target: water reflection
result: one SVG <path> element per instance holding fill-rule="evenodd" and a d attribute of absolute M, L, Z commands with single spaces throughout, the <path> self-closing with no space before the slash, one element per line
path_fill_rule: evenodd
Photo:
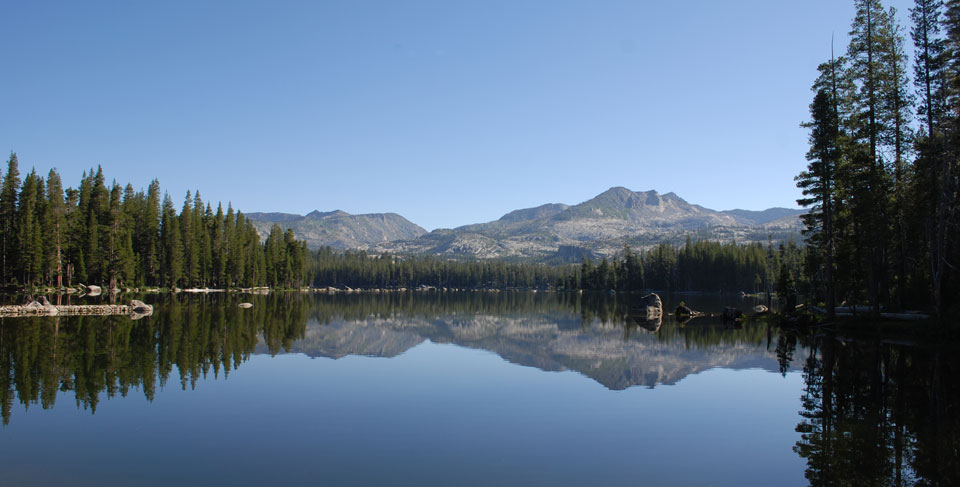
<path fill-rule="evenodd" d="M 647 320 L 636 312 L 635 297 L 613 297 L 602 295 L 471 294 L 459 297 L 442 295 L 413 298 L 408 309 L 403 305 L 406 298 L 388 295 L 380 297 L 355 296 L 344 301 L 322 299 L 317 302 L 316 323 L 307 325 L 304 339 L 293 344 L 292 351 L 316 357 L 338 358 L 349 355 L 394 357 L 426 340 L 494 352 L 510 362 L 547 371 L 575 370 L 614 391 L 634 386 L 654 387 L 659 384 L 673 384 L 691 374 L 715 367 L 779 369 L 776 356 L 772 350 L 770 329 L 762 323 L 745 327 L 724 326 L 721 321 L 701 320 L 695 325 L 680 325 L 667 316 L 666 321 Z"/>
<path fill-rule="evenodd" d="M 955 351 L 875 338 L 856 340 L 829 334 L 805 339 L 809 346 L 803 368 L 805 383 L 802 419 L 796 430 L 803 435 L 793 450 L 807 460 L 806 478 L 815 486 L 854 485 L 891 485 L 960 486 L 960 388 L 955 378 L 960 370 L 960 361 Z"/>
<path fill-rule="evenodd" d="M 225 377 L 254 353 L 298 352 L 312 356 L 338 358 L 350 355 L 394 357 L 426 340 L 491 351 L 514 363 L 550 371 L 575 370 L 611 389 L 672 384 L 693 373 L 715 367 L 778 369 L 766 325 L 732 328 L 705 320 L 695 326 L 648 320 L 637 315 L 634 296 L 515 293 L 388 293 L 376 295 L 307 296 L 293 293 L 243 298 L 254 302 L 253 309 L 239 309 L 236 295 L 165 296 L 155 303 L 154 316 L 134 322 L 124 317 L 77 317 L 13 319 L 0 320 L 0 388 L 3 424 L 9 423 L 16 399 L 26 408 L 35 403 L 46 409 L 54 406 L 59 392 L 72 392 L 77 406 L 95 412 L 104 392 L 108 398 L 140 389 L 149 401 L 173 377 L 183 389 L 196 387 L 198 379 Z"/>
<path fill-rule="evenodd" d="M 10 423 L 16 405 L 50 408 L 72 396 L 77 406 L 95 413 L 100 400 L 140 391 L 151 402 L 160 388 L 193 389 L 204 379 L 225 378 L 254 354 L 300 353 L 315 357 L 341 358 L 349 355 L 396 357 L 426 341 L 488 351 L 512 363 L 548 371 L 572 370 L 610 390 L 673 384 L 693 374 L 712 368 L 759 369 L 785 374 L 802 369 L 805 384 L 794 451 L 807 462 L 806 477 L 812 485 L 960 485 L 960 387 L 954 379 L 960 367 L 960 357 L 951 349 L 875 339 L 864 340 L 832 335 L 804 335 L 759 323 L 741 325 L 700 317 L 681 325 L 668 315 L 662 320 L 649 320 L 636 311 L 636 295 L 512 293 L 389 293 L 327 296 L 279 294 L 241 298 L 253 302 L 253 309 L 240 309 L 238 295 L 165 296 L 155 303 L 155 315 L 135 322 L 123 317 L 0 319 L 0 390 L 3 424 Z M 717 297 L 683 297 L 696 310 L 718 310 L 728 304 L 750 309 L 750 302 L 733 303 Z M 681 298 L 667 299 L 666 309 L 672 309 Z M 758 407 L 746 397 L 742 408 Z M 785 430 L 790 431 L 796 422 L 788 418 Z"/>
<path fill-rule="evenodd" d="M 303 335 L 307 315 L 304 300 L 280 296 L 261 302 L 261 306 L 246 311 L 225 304 L 223 299 L 190 299 L 168 297 L 157 303 L 154 317 L 135 321 L 122 317 L 68 317 L 0 319 L 0 388 L 3 424 L 9 423 L 15 396 L 26 407 L 35 403 L 46 409 L 54 406 L 58 391 L 73 391 L 78 406 L 95 412 L 103 391 L 108 397 L 125 396 L 133 389 L 142 390 L 147 399 L 152 400 L 158 386 L 164 388 L 176 367 L 181 388 L 195 387 L 197 381 L 211 373 L 216 377 L 222 373 L 224 377 L 246 360 L 260 341 L 274 354 Z"/>

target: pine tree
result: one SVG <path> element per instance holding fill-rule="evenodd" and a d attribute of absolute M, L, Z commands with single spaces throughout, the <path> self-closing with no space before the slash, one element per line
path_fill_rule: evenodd
<path fill-rule="evenodd" d="M 909 82 L 907 74 L 908 59 L 904 51 L 902 29 L 896 21 L 896 9 L 890 8 L 879 25 L 879 35 L 887 45 L 881 52 L 881 59 L 886 77 L 882 80 L 883 92 L 881 105 L 883 109 L 884 121 L 883 142 L 893 167 L 892 193 L 892 203 L 890 211 L 893 217 L 892 245 L 896 263 L 893 274 L 896 279 L 896 299 L 901 309 L 905 306 L 905 293 L 907 274 L 907 251 L 909 232 L 907 220 L 908 210 L 907 206 L 908 202 L 907 193 L 912 172 L 907 156 L 912 147 L 913 133 L 911 126 L 914 103 L 914 96 L 909 91 Z"/>
<path fill-rule="evenodd" d="M 5 177 L 0 194 L 0 252 L 2 252 L 2 262 L 0 262 L 0 280 L 5 283 L 10 281 L 12 267 L 16 261 L 18 245 L 16 238 L 17 232 L 16 221 L 20 183 L 17 155 L 11 152 Z"/>
<path fill-rule="evenodd" d="M 148 187 L 145 206 L 142 217 L 142 221 L 138 233 L 138 243 L 137 250 L 140 254 L 143 268 L 148 282 L 158 283 L 158 280 L 151 281 L 159 274 L 160 250 L 159 244 L 160 238 L 161 205 L 159 180 L 154 179 Z"/>
<path fill-rule="evenodd" d="M 833 317 L 835 312 L 834 265 L 834 217 L 836 174 L 842 156 L 839 111 L 838 75 L 843 69 L 844 60 L 840 58 L 823 64 L 819 67 L 820 75 L 814 85 L 815 97 L 810 107 L 811 121 L 803 125 L 810 130 L 810 149 L 807 154 L 808 168 L 797 177 L 797 185 L 802 189 L 804 197 L 796 201 L 799 205 L 812 208 L 803 217 L 807 236 L 824 254 L 822 281 L 825 287 L 824 292 L 829 318 Z"/>
<path fill-rule="evenodd" d="M 51 169 L 47 177 L 46 192 L 46 213 L 44 217 L 45 231 L 45 241 L 44 246 L 46 250 L 45 263 L 47 282 L 55 284 L 58 289 L 63 287 L 63 253 L 62 249 L 63 243 L 63 233 L 66 228 L 66 219 L 67 207 L 64 197 L 61 179 L 55 169 Z"/>
<path fill-rule="evenodd" d="M 866 269 L 868 296 L 875 314 L 879 314 L 880 304 L 886 279 L 889 204 L 888 199 L 891 182 L 881 152 L 881 146 L 888 131 L 883 123 L 890 115 L 884 104 L 884 83 L 895 77 L 890 72 L 890 65 L 884 62 L 885 55 L 895 43 L 884 37 L 884 26 L 892 22 L 878 0 L 855 0 L 857 12 L 852 26 L 848 57 L 850 61 L 849 73 L 857 87 L 851 100 L 850 119 L 852 144 L 847 152 L 850 169 L 847 177 L 839 180 L 846 183 L 850 199 L 857 249 L 862 253 L 859 260 Z"/>
<path fill-rule="evenodd" d="M 921 127 L 922 134 L 929 138 L 939 131 L 941 122 L 946 113 L 945 86 L 945 43 L 941 35 L 942 30 L 941 21 L 943 6 L 943 0 L 915 0 L 915 6 L 910 10 L 912 23 L 911 36 L 915 46 L 914 81 L 918 95 L 917 113 L 923 120 Z"/>
<path fill-rule="evenodd" d="M 162 212 L 161 230 L 162 256 L 161 270 L 164 285 L 173 288 L 179 285 L 182 277 L 183 269 L 183 245 L 179 220 L 171 198 L 165 193 Z"/>
<path fill-rule="evenodd" d="M 210 247 L 210 237 L 208 231 L 207 225 L 209 218 L 206 213 L 204 208 L 202 199 L 198 190 L 194 192 L 194 198 L 192 211 L 193 221 L 192 225 L 193 231 L 192 237 L 197 254 L 197 270 L 198 280 L 197 284 L 204 285 L 208 282 L 211 267 L 212 253 Z"/>
<path fill-rule="evenodd" d="M 109 243 L 110 235 L 109 226 L 109 193 L 106 187 L 102 167 L 98 167 L 96 172 L 91 171 L 86 183 L 88 187 L 87 193 L 89 201 L 85 203 L 81 201 L 80 206 L 86 212 L 83 216 L 86 223 L 85 227 L 84 252 L 87 279 L 96 283 L 103 283 L 106 276 L 106 265 L 110 262 Z M 81 199 L 85 196 L 81 188 Z"/>
<path fill-rule="evenodd" d="M 16 227 L 17 233 L 16 238 L 19 248 L 16 272 L 20 277 L 21 282 L 26 285 L 32 285 L 37 283 L 42 272 L 43 255 L 42 242 L 42 236 L 39 217 L 42 210 L 37 203 L 43 201 L 42 179 L 38 177 L 34 169 L 26 177 L 19 198 L 20 203 L 17 214 Z"/>
<path fill-rule="evenodd" d="M 218 208 L 216 213 L 213 218 L 211 226 L 212 268 L 213 282 L 218 286 L 226 287 L 228 283 L 226 276 L 227 253 L 226 238 L 224 231 L 226 225 L 222 205 L 218 203 Z"/>
<path fill-rule="evenodd" d="M 67 286 L 71 286 L 75 279 L 81 282 L 86 281 L 85 262 L 83 255 L 83 236 L 85 232 L 84 220 L 80 205 L 83 200 L 82 195 L 86 181 L 86 173 L 83 174 L 80 189 L 69 188 L 65 190 L 67 211 L 66 218 L 66 226 L 64 238 L 64 254 L 66 254 L 66 263 L 63 268 L 67 279 Z"/>
<path fill-rule="evenodd" d="M 187 191 L 182 209 L 180 214 L 181 236 L 183 240 L 184 274 L 185 284 L 189 286 L 195 285 L 199 276 L 199 257 L 194 234 L 194 221 L 192 207 L 193 203 L 193 199 L 190 191 Z"/>
<path fill-rule="evenodd" d="M 945 103 L 947 107 L 942 137 L 935 124 L 931 138 L 933 151 L 941 147 L 937 156 L 931 157 L 929 176 L 933 182 L 930 190 L 933 194 L 931 201 L 934 208 L 929 241 L 932 286 L 936 308 L 942 319 L 948 303 L 943 297 L 952 293 L 947 289 L 960 290 L 959 273 L 960 261 L 955 256 L 960 254 L 960 229 L 960 216 L 957 204 L 958 175 L 960 171 L 958 156 L 960 152 L 960 58 L 960 1 L 950 0 L 946 2 L 946 9 L 942 24 L 945 33 L 943 59 L 942 65 Z"/>
<path fill-rule="evenodd" d="M 235 236 L 236 232 L 236 216 L 232 207 L 232 204 L 228 203 L 228 208 L 224 220 L 224 229 L 223 250 L 225 265 L 225 282 L 227 286 L 231 286 L 236 285 L 238 281 L 237 277 L 242 270 L 239 261 L 238 253 L 236 250 L 238 240 Z"/>

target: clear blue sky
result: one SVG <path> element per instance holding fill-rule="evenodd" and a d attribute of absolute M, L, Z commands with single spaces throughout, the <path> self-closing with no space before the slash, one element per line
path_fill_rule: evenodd
<path fill-rule="evenodd" d="M 0 38 L 0 151 L 17 151 L 22 170 L 58 168 L 68 185 L 76 185 L 83 170 L 101 164 L 107 176 L 142 189 L 156 176 L 179 206 L 187 189 L 199 189 L 205 200 L 230 202 L 244 211 L 306 212 L 339 209 L 354 213 L 395 211 L 430 230 L 492 220 L 511 210 L 550 202 L 579 203 L 612 186 L 677 193 L 691 202 L 715 209 L 793 207 L 798 194 L 792 178 L 805 166 L 807 108 L 816 65 L 829 58 L 831 33 L 836 33 L 837 52 L 845 50 L 853 5 L 845 0 L 660 2 L 600 0 L 370 1 L 366 0 L 285 2 L 205 1 L 119 2 L 2 2 Z M 911 0 L 884 2 L 899 9 L 904 22 Z"/>

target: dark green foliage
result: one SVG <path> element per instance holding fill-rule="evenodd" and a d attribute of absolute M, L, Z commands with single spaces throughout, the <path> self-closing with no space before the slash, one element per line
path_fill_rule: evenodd
<path fill-rule="evenodd" d="M 20 182 L 17 155 L 11 152 L 6 173 L 0 191 L 0 250 L 2 262 L 0 262 L 0 281 L 7 282 L 12 276 L 12 268 L 17 259 L 17 251 L 18 247 L 16 226 L 18 207 L 18 201 L 20 189 Z"/>
<path fill-rule="evenodd" d="M 679 248 L 669 244 L 661 244 L 642 253 L 636 253 L 626 246 L 621 257 L 608 261 L 605 257 L 598 265 L 591 260 L 584 259 L 578 269 L 578 275 L 565 280 L 567 289 L 638 291 L 648 289 L 668 291 L 729 292 L 753 292 L 772 291 L 774 284 L 771 279 L 785 270 L 792 276 L 801 276 L 802 250 L 792 241 L 777 252 L 758 243 L 750 244 L 722 243 L 698 240 L 694 243 L 688 238 L 686 244 Z"/>
<path fill-rule="evenodd" d="M 845 60 L 841 57 L 819 66 L 820 75 L 814 85 L 815 97 L 810 106 L 811 122 L 802 125 L 810 130 L 810 149 L 805 157 L 809 162 L 807 170 L 796 177 L 797 184 L 805 196 L 797 201 L 801 206 L 809 207 L 810 211 L 802 217 L 806 228 L 804 233 L 811 244 L 810 261 L 817 260 L 818 264 L 806 266 L 807 272 L 823 285 L 818 291 L 825 296 L 828 316 L 833 317 L 836 294 L 833 275 L 835 266 L 835 209 L 838 205 L 836 188 L 838 170 L 841 163 L 842 145 L 846 137 L 841 131 L 840 122 L 839 75 L 844 69 Z"/>
<path fill-rule="evenodd" d="M 256 229 L 241 215 L 230 210 L 225 216 L 220 208 L 215 215 L 209 205 L 205 206 L 198 192 L 188 194 L 179 216 L 168 195 L 161 206 L 159 182 L 152 181 L 146 193 L 135 191 L 132 185 L 121 186 L 114 181 L 108 188 L 101 168 L 84 173 L 78 189 L 63 187 L 59 174 L 52 169 L 45 180 L 32 170 L 21 183 L 16 155 L 11 153 L 5 178 L 0 188 L 0 240 L 2 284 L 66 286 L 78 283 L 97 284 L 110 288 L 140 286 L 196 287 L 269 286 L 299 287 L 307 282 L 308 253 L 303 242 L 297 241 L 290 232 L 277 235 L 275 248 L 260 244 Z"/>
<path fill-rule="evenodd" d="M 443 288 L 496 289 L 520 288 L 525 289 L 543 289 L 567 282 L 575 273 L 572 267 L 566 266 L 557 267 L 540 264 L 509 263 L 501 261 L 471 261 L 441 260 L 434 257 L 402 257 L 387 255 L 370 255 L 363 251 L 337 252 L 327 246 L 309 255 L 308 272 L 312 277 L 311 281 L 317 287 L 386 288 L 417 288 L 423 286 Z M 288 232 L 284 238 L 288 249 L 301 245 L 292 239 L 292 233 Z M 300 263 L 296 260 L 291 260 L 291 266 L 294 270 Z M 270 263 L 268 269 L 278 268 L 275 263 Z M 280 252 L 283 247 L 282 241 L 275 252 Z M 269 249 L 266 254 L 271 255 Z"/>
<path fill-rule="evenodd" d="M 65 200 L 60 175 L 52 168 L 47 176 L 45 213 L 43 217 L 43 247 L 44 251 L 43 276 L 42 281 L 53 283 L 58 286 L 62 285 L 63 236 L 66 229 L 66 215 L 68 208 Z"/>
<path fill-rule="evenodd" d="M 819 301 L 845 300 L 849 304 L 868 302 L 876 313 L 882 308 L 933 308 L 942 315 L 950 304 L 944 297 L 958 292 L 958 261 L 957 160 L 960 149 L 960 95 L 960 1 L 950 0 L 945 10 L 941 0 L 916 0 L 911 12 L 914 53 L 914 93 L 909 92 L 902 29 L 897 23 L 894 9 L 885 10 L 878 0 L 855 0 L 857 13 L 852 25 L 851 40 L 846 56 L 821 65 L 811 106 L 809 166 L 796 179 L 805 196 L 797 202 L 812 209 L 805 219 L 809 248 L 803 268 L 819 284 L 810 289 Z M 912 119 L 915 104 L 920 121 L 914 134 Z"/>

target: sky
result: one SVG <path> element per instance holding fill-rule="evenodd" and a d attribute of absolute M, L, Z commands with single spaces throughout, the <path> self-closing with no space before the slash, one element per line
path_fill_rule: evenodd
<path fill-rule="evenodd" d="M 339 209 L 352 213 L 396 212 L 429 230 L 494 220 L 511 210 L 549 203 L 578 204 L 613 186 L 676 193 L 688 201 L 714 209 L 796 207 L 795 175 L 806 166 L 807 132 L 799 124 L 807 119 L 817 65 L 830 58 L 831 34 L 839 54 L 847 47 L 853 0 L 751 1 L 521 0 L 170 1 L 159 2 L 2 2 L 0 38 L 0 151 L 17 153 L 22 175 L 34 166 L 41 175 L 56 167 L 67 185 L 77 186 L 83 171 L 101 165 L 107 178 L 143 189 L 156 177 L 180 207 L 186 191 L 199 190 L 205 201 L 229 203 L 245 212 L 274 211 L 301 214 Z M 889 1 L 907 31 L 909 0 Z"/>

